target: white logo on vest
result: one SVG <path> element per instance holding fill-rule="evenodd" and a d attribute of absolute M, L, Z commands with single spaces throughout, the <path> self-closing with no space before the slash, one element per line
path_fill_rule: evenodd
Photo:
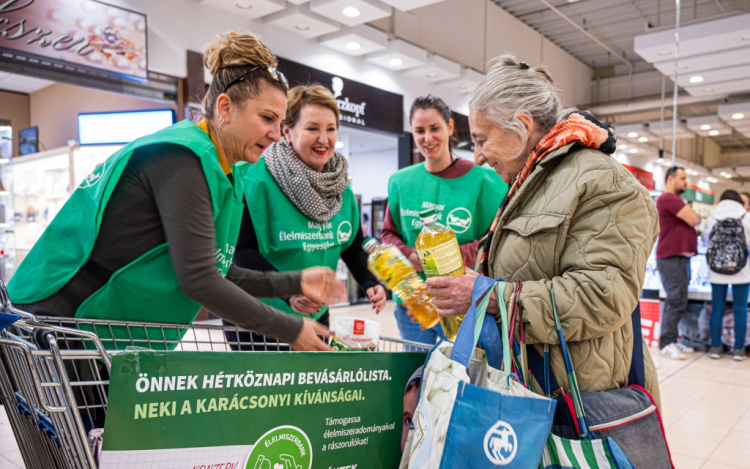
<path fill-rule="evenodd" d="M 494 465 L 506 465 L 512 462 L 516 455 L 517 449 L 517 440 L 516 435 L 512 427 L 504 421 L 498 420 L 497 423 L 490 428 L 485 435 L 484 440 L 484 450 L 487 457 Z"/>
<path fill-rule="evenodd" d="M 83 189 L 89 188 L 95 185 L 100 181 L 104 171 L 106 165 L 106 161 L 99 165 L 84 179 L 79 187 Z"/>
<path fill-rule="evenodd" d="M 350 222 L 345 220 L 340 223 L 337 229 L 337 238 L 339 243 L 342 244 L 348 242 L 352 235 L 352 230 L 353 232 L 352 226 Z"/>
<path fill-rule="evenodd" d="M 468 209 L 461 207 L 459 207 L 452 210 L 448 215 L 446 220 L 447 226 L 457 233 L 464 233 L 470 229 L 472 222 L 472 216 Z"/>

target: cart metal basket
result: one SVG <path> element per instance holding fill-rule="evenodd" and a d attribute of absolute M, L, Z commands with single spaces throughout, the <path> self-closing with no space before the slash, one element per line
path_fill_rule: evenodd
<path fill-rule="evenodd" d="M 107 408 L 107 393 L 112 354 L 130 347 L 146 349 L 188 351 L 230 351 L 234 350 L 275 351 L 289 351 L 288 344 L 254 336 L 241 328 L 210 322 L 190 325 L 159 323 L 145 323 L 34 316 L 18 310 L 12 306 L 4 284 L 0 280 L 0 309 L 4 312 L 18 315 L 22 318 L 0 333 L 0 395 L 27 468 L 32 469 L 95 469 L 99 464 L 89 445 L 89 431 L 102 427 Z M 380 352 L 427 351 L 428 345 L 385 337 L 380 339 Z"/>

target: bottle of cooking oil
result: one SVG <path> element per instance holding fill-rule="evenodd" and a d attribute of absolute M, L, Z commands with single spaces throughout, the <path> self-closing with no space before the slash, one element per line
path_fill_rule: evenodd
<path fill-rule="evenodd" d="M 402 300 L 410 312 L 411 316 L 419 322 L 423 328 L 428 329 L 438 324 L 439 318 L 431 299 L 427 291 L 427 287 L 418 275 L 411 264 L 398 248 L 392 245 L 383 245 L 373 238 L 369 238 L 363 243 L 363 247 L 368 253 L 368 268 L 378 279 L 386 283 L 387 288 Z"/>
<path fill-rule="evenodd" d="M 423 227 L 415 243 L 415 247 L 422 265 L 423 271 L 426 277 L 451 276 L 457 276 L 464 275 L 465 271 L 463 260 L 455 233 L 449 228 L 437 222 L 437 216 L 432 208 L 419 212 Z M 451 341 L 455 340 L 464 315 L 459 316 L 441 316 L 440 321 L 447 339 Z"/>

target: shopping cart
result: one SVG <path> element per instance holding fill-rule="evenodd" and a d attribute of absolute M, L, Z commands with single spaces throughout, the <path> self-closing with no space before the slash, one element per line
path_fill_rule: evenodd
<path fill-rule="evenodd" d="M 188 325 L 110 321 L 34 316 L 12 307 L 4 284 L 0 280 L 0 310 L 22 317 L 0 334 L 0 394 L 25 463 L 28 469 L 78 468 L 95 469 L 99 463 L 88 442 L 91 429 L 102 428 L 107 408 L 107 394 L 112 353 L 129 348 L 186 351 L 232 351 L 233 347 L 252 345 L 254 350 L 278 351 L 288 349 L 288 345 L 265 337 L 262 342 L 252 343 L 228 340 L 233 337 L 242 339 L 253 336 L 240 328 L 211 322 Z M 427 351 L 428 345 L 385 337 L 380 339 L 380 350 L 389 352 L 412 351 Z M 99 334 L 107 338 L 101 341 Z"/>

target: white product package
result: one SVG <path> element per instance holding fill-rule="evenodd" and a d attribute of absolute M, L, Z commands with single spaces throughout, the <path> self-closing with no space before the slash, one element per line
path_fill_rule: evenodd
<path fill-rule="evenodd" d="M 381 326 L 377 321 L 345 317 L 335 317 L 333 320 L 333 330 L 334 334 L 331 345 L 334 349 L 342 351 L 374 351 L 378 350 Z"/>

